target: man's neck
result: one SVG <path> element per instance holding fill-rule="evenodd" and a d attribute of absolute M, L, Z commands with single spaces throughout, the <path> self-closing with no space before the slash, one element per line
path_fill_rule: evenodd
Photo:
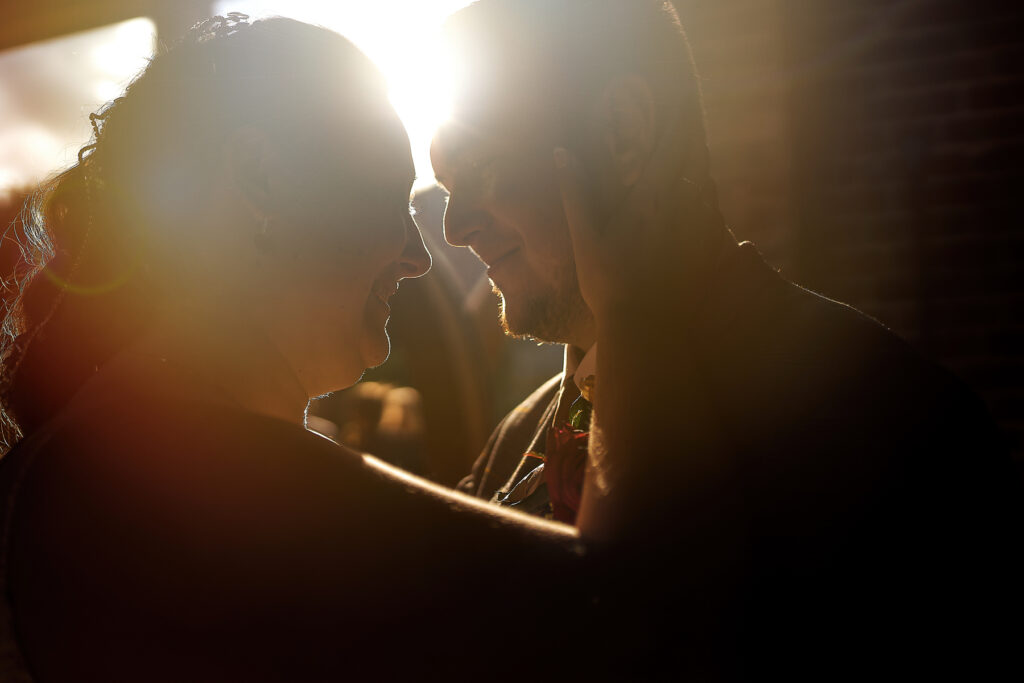
<path fill-rule="evenodd" d="M 596 326 L 592 316 L 588 308 L 586 317 L 577 324 L 574 327 L 564 341 L 567 345 L 580 349 L 585 353 L 596 341 Z"/>

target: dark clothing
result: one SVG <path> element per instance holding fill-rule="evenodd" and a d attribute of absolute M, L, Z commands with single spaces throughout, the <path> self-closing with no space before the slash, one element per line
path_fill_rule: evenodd
<path fill-rule="evenodd" d="M 472 472 L 459 482 L 457 490 L 489 501 L 510 506 L 527 513 L 546 516 L 549 510 L 546 486 L 542 483 L 532 489 L 530 494 L 515 502 L 503 502 L 510 491 L 525 480 L 539 465 L 540 460 L 525 454 L 543 451 L 548 428 L 552 423 L 558 401 L 562 376 L 558 375 L 546 382 L 503 419 L 492 434 L 481 455 L 474 464 Z"/>
<path fill-rule="evenodd" d="M 515 673 L 505 666 L 518 638 L 532 629 L 541 610 L 559 614 L 568 638 L 537 644 L 535 659 L 554 673 L 577 668 L 565 652 L 579 649 L 593 620 L 591 588 L 583 577 L 581 546 L 569 536 L 505 522 L 476 505 L 472 510 L 424 485 L 382 474 L 381 467 L 293 424 L 247 412 L 193 374 L 153 359 L 137 358 L 105 366 L 56 418 L 20 443 L 0 463 L 0 521 L 5 531 L 0 551 L 11 629 L 0 634 L 0 679 L 17 672 L 22 654 L 35 680 L 244 681 L 470 679 L 508 680 Z M 539 565 L 553 572 L 546 589 L 520 601 L 525 610 L 478 628 L 484 578 L 519 579 Z"/>
<path fill-rule="evenodd" d="M 911 675 L 958 664 L 982 671 L 998 660 L 965 653 L 995 652 L 1012 642 L 996 618 L 1020 619 L 1014 612 L 1011 569 L 1018 561 L 1020 484 L 1001 437 L 979 399 L 950 373 L 921 357 L 908 344 L 862 313 L 791 284 L 766 265 L 750 243 L 744 245 L 725 263 L 692 327 L 683 330 L 703 380 L 700 386 L 726 440 L 719 449 L 736 459 L 747 538 L 748 572 L 735 619 L 744 675 L 818 673 L 823 681 L 865 672 L 894 656 L 908 669 L 891 673 Z M 548 426 L 557 389 L 552 379 L 500 424 L 463 487 L 481 498 L 497 500 L 527 477 L 534 463 L 522 455 Z M 666 537 L 666 568 L 685 563 L 688 549 L 671 545 L 673 527 L 687 522 L 673 514 L 669 501 L 651 500 L 652 507 L 665 510 L 662 526 L 654 532 Z M 653 424 L 667 459 L 688 456 L 672 447 L 675 430 L 700 429 L 680 413 L 677 424 Z M 671 570 L 650 567 L 651 584 L 671 583 Z M 672 366 L 671 357 L 658 359 L 657 366 Z"/>

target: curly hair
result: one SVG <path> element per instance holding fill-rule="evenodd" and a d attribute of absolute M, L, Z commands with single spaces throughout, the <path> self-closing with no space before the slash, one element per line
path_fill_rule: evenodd
<path fill-rule="evenodd" d="M 189 223 L 208 199 L 212 175 L 218 171 L 222 145 L 231 131 L 246 125 L 258 126 L 271 136 L 285 136 L 298 155 L 315 145 L 319 126 L 311 125 L 331 98 L 348 104 L 387 101 L 386 83 L 378 70 L 352 43 L 328 29 L 278 17 L 250 22 L 245 15 L 235 13 L 202 21 L 171 46 L 162 46 L 121 96 L 91 115 L 93 137 L 79 152 L 77 163 L 38 188 L 2 235 L 2 247 L 20 250 L 15 266 L 2 277 L 3 295 L 0 324 L 0 450 L 7 450 L 24 434 L 50 418 L 96 370 L 152 323 L 169 279 L 188 277 L 179 258 L 176 262 L 174 244 L 203 238 Z M 153 277 L 158 266 L 163 277 Z"/>

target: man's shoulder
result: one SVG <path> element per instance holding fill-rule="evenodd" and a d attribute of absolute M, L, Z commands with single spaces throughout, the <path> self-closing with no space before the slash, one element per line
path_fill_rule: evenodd
<path fill-rule="evenodd" d="M 493 431 L 472 469 L 471 473 L 460 481 L 458 490 L 471 495 L 489 499 L 494 492 L 501 487 L 512 474 L 530 443 L 544 415 L 557 396 L 562 377 L 560 372 L 540 386 L 503 418 Z"/>

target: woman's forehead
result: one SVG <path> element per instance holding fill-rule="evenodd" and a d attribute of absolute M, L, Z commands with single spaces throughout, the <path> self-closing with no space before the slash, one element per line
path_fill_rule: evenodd
<path fill-rule="evenodd" d="M 402 183 L 411 185 L 414 180 L 414 166 L 408 137 L 399 120 L 394 116 L 372 118 L 354 122 L 339 118 L 321 122 L 322 127 L 306 150 L 310 166 L 322 168 L 352 181 Z"/>

